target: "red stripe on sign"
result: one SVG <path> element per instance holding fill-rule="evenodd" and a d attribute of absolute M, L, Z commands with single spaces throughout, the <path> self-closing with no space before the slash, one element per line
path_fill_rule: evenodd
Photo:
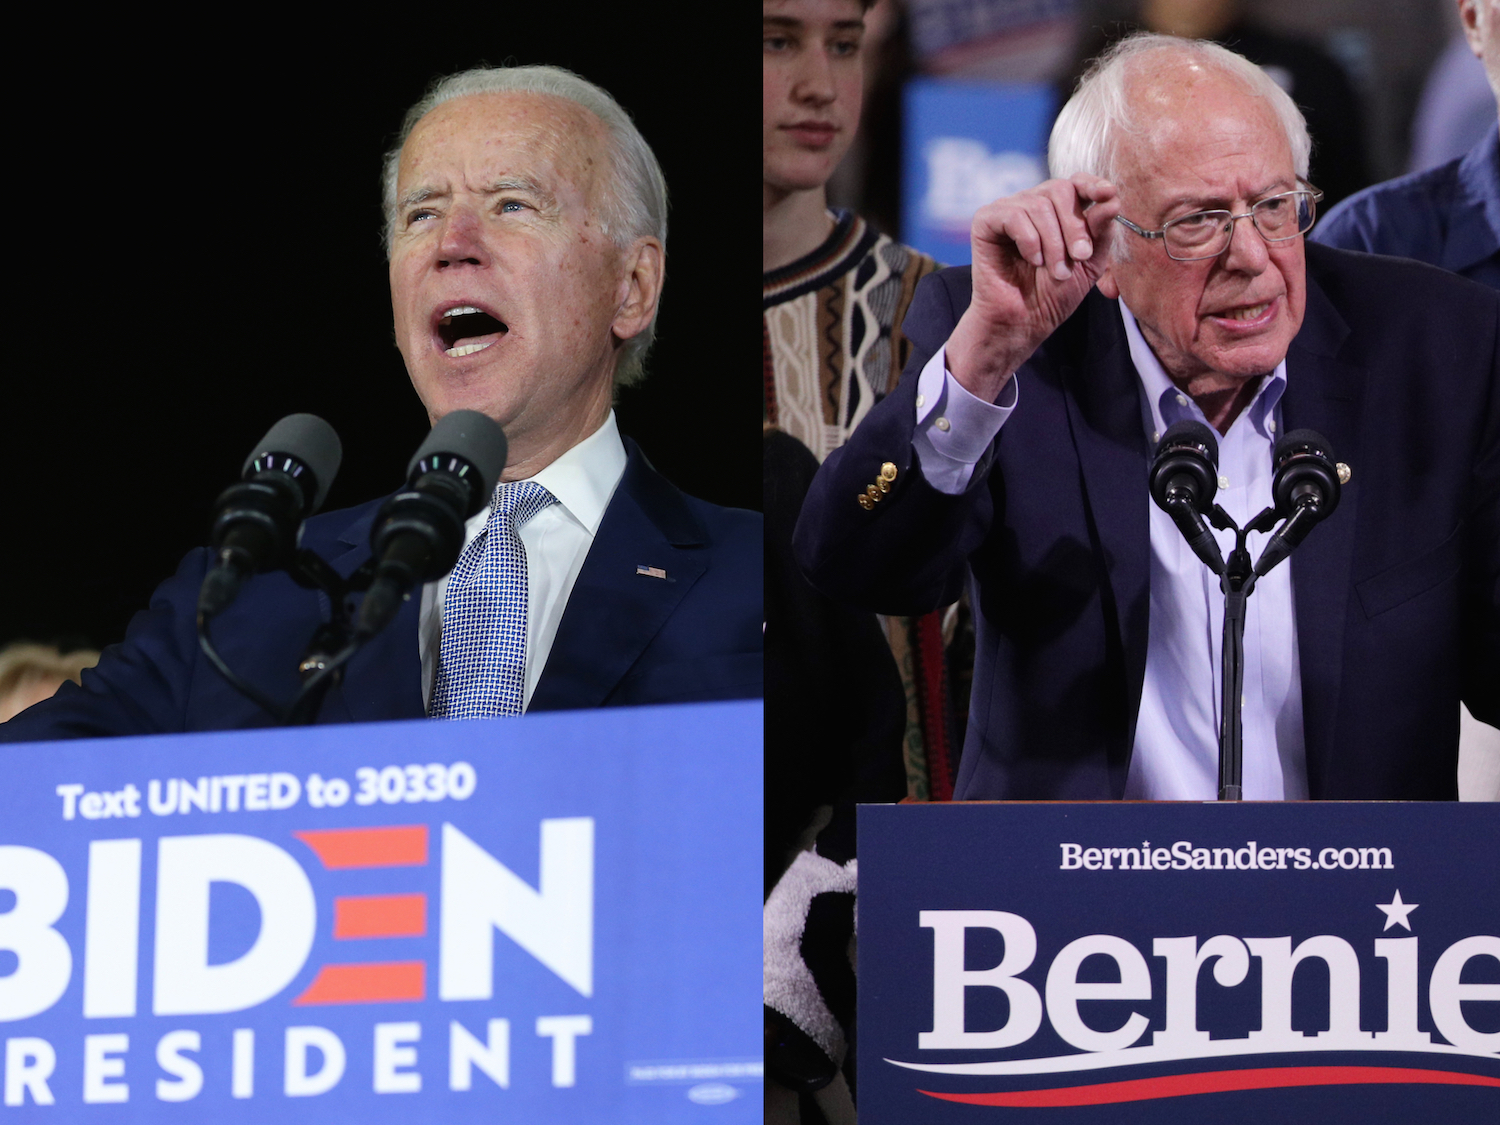
<path fill-rule="evenodd" d="M 325 1005 L 397 1001 L 422 1001 L 425 997 L 425 963 L 419 961 L 324 966 L 309 987 L 293 1001 L 294 1006 Z"/>
<path fill-rule="evenodd" d="M 426 825 L 355 829 L 298 831 L 293 834 L 309 846 L 328 869 L 367 868 L 426 865 L 428 859 L 428 829 Z"/>
<path fill-rule="evenodd" d="M 426 894 L 414 894 L 367 896 L 340 896 L 334 898 L 334 920 L 333 935 L 335 939 L 423 936 L 426 932 Z"/>
<path fill-rule="evenodd" d="M 1393 1083 L 1444 1084 L 1500 1087 L 1500 1079 L 1460 1072 L 1404 1068 L 1346 1066 L 1267 1068 L 1187 1074 L 1082 1086 L 1013 1092 L 973 1094 L 917 1091 L 935 1098 L 974 1105 L 1016 1107 L 1055 1107 L 1105 1104 L 1228 1091 L 1323 1085 Z"/>

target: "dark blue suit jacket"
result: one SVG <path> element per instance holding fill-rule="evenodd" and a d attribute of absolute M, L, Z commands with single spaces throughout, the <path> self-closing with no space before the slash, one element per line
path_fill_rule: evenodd
<path fill-rule="evenodd" d="M 762 683 L 762 522 L 760 514 L 718 507 L 685 495 L 654 471 L 637 446 L 627 439 L 628 464 L 576 582 L 529 711 L 759 697 Z M 132 623 L 122 644 L 107 649 L 97 668 L 85 673 L 83 687 L 72 685 L 0 727 L 0 742 L 269 726 L 271 718 L 232 689 L 199 652 L 194 609 L 210 552 L 193 551 Z M 325 594 L 300 588 L 282 572 L 256 577 L 213 625 L 213 639 L 229 666 L 273 697 L 288 702 L 298 689 L 296 667 L 314 631 L 330 610 Z M 419 596 L 410 598 L 391 625 L 351 659 L 343 683 L 331 690 L 320 711 L 319 722 L 394 720 L 424 716 L 417 631 Z M 369 530 L 381 501 L 318 516 L 306 523 L 302 542 L 347 576 L 369 557 Z M 667 579 L 637 574 L 637 566 L 660 568 Z"/>
<path fill-rule="evenodd" d="M 942 495 L 925 481 L 912 449 L 917 374 L 951 331 L 970 299 L 969 271 L 955 268 L 925 279 L 902 328 L 916 349 L 902 381 L 819 471 L 796 531 L 798 556 L 814 584 L 829 594 L 886 613 L 918 613 L 952 601 L 972 572 L 977 640 L 970 719 L 956 795 L 962 799 L 1101 799 L 1122 797 L 1145 670 L 1149 604 L 1148 442 L 1141 422 L 1140 393 L 1118 308 L 1095 291 L 1019 371 L 1019 404 L 961 496 Z M 1500 725 L 1500 295 L 1426 265 L 1309 245 L 1306 319 L 1289 352 L 1284 424 L 1322 433 L 1353 472 L 1339 507 L 1291 556 L 1309 786 L 1313 798 L 1455 798 L 1459 695 L 1479 719 Z M 899 469 L 892 492 L 868 511 L 856 501 L 889 460 Z M 1211 690 L 1207 668 L 1202 682 L 1182 690 Z"/>

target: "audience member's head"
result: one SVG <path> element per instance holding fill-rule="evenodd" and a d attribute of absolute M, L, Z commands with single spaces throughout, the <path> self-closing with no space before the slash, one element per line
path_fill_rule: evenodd
<path fill-rule="evenodd" d="M 54 646 L 23 643 L 16 643 L 0 649 L 0 722 L 6 721 L 32 705 L 52 696 L 65 681 L 80 682 L 82 669 L 93 667 L 98 662 L 99 652 L 92 650 L 76 650 L 64 653 Z"/>
<path fill-rule="evenodd" d="M 862 40 L 864 33 L 864 12 L 874 0 L 763 0 L 763 181 L 768 195 L 821 189 L 848 150 L 859 124 L 863 92 Z"/>
<path fill-rule="evenodd" d="M 1464 32 L 1472 51 L 1484 64 L 1491 87 L 1500 100 L 1500 0 L 1458 0 L 1459 13 Z"/>
<path fill-rule="evenodd" d="M 1185 38 L 1200 39 L 1218 38 L 1241 17 L 1242 0 L 1140 0 L 1139 15 L 1144 25 L 1152 31 Z"/>

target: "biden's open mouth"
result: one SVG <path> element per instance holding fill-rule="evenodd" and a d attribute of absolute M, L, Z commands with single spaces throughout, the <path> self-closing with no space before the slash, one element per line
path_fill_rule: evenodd
<path fill-rule="evenodd" d="M 493 316 L 473 306 L 465 305 L 447 310 L 437 323 L 437 332 L 441 340 L 446 355 L 457 358 L 476 353 L 489 347 L 508 331 L 507 325 Z"/>

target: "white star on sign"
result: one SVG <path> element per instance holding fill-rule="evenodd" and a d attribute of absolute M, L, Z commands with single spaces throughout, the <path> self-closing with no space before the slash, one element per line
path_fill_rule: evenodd
<path fill-rule="evenodd" d="M 1387 914 L 1387 920 L 1382 930 L 1387 930 L 1394 925 L 1399 925 L 1411 931 L 1407 915 L 1420 904 L 1409 904 L 1403 903 L 1398 889 L 1394 895 L 1392 902 L 1388 904 L 1376 904 L 1377 908 Z"/>

